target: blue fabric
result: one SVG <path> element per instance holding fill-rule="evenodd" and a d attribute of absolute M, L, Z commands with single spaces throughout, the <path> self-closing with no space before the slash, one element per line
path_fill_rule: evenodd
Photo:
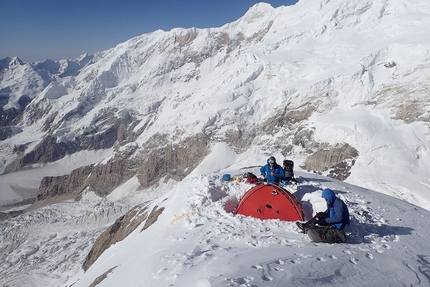
<path fill-rule="evenodd" d="M 224 174 L 222 177 L 223 180 L 225 181 L 229 181 L 231 178 L 230 174 Z"/>
<path fill-rule="evenodd" d="M 284 178 L 284 172 L 283 168 L 279 165 L 278 165 L 274 159 L 274 157 L 270 157 L 267 161 L 266 165 L 261 167 L 260 170 L 262 177 L 266 178 L 268 183 L 275 183 L 275 184 L 280 182 L 280 180 Z M 269 162 L 272 159 L 275 163 L 273 167 L 270 167 Z"/>
<path fill-rule="evenodd" d="M 343 229 L 346 225 L 350 223 L 349 212 L 347 207 L 345 203 L 339 198 L 335 194 L 332 190 L 327 188 L 322 192 L 322 198 L 326 199 L 330 202 L 327 203 L 327 210 L 324 212 L 329 214 L 329 217 L 324 219 L 327 223 L 334 226 L 339 229 Z"/>

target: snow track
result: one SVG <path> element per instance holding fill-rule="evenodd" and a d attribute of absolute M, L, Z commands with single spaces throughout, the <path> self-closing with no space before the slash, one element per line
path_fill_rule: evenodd
<path fill-rule="evenodd" d="M 108 248 L 85 273 L 82 269 L 82 265 L 96 239 L 121 216 L 131 209 L 132 204 L 102 199 L 88 192 L 79 202 L 64 202 L 38 209 L 0 223 L 0 227 L 3 231 L 0 237 L 0 286 L 61 286 L 88 287 L 98 278 L 104 278 L 97 286 L 143 286 L 179 286 L 251 287 L 280 286 L 427 286 L 430 282 L 430 251 L 428 247 L 429 232 L 426 219 L 430 213 L 407 202 L 325 177 L 297 172 L 300 176 L 297 185 L 286 186 L 300 200 L 307 218 L 326 208 L 321 196 L 322 188 L 330 187 L 347 203 L 351 216 L 351 224 L 347 229 L 347 244 L 332 244 L 312 243 L 306 235 L 299 233 L 294 223 L 275 220 L 262 220 L 229 213 L 224 210 L 224 204 L 229 201 L 238 201 L 251 186 L 245 183 L 221 181 L 221 174 L 204 175 L 184 180 L 169 192 L 146 204 L 164 208 L 157 221 L 143 231 L 141 225 L 126 238 Z M 239 175 L 245 171 L 237 171 L 230 174 Z"/>
<path fill-rule="evenodd" d="M 426 217 L 430 216 L 428 211 L 395 198 L 324 177 L 301 173 L 299 184 L 287 187 L 311 213 L 307 217 L 326 208 L 321 196 L 322 189 L 330 187 L 347 203 L 351 214 L 351 224 L 346 231 L 348 235 L 347 244 L 334 244 L 312 243 L 305 234 L 299 233 L 294 223 L 275 220 L 262 220 L 229 213 L 224 210 L 224 202 L 237 200 L 251 187 L 247 183 L 221 181 L 221 173 L 190 178 L 179 183 L 175 188 L 151 203 L 165 209 L 156 222 L 144 231 L 139 228 L 122 241 L 109 248 L 85 273 L 81 271 L 62 286 L 87 287 L 98 277 L 110 270 L 109 274 L 98 286 L 117 286 L 123 284 L 130 286 L 148 286 L 249 287 L 280 286 L 425 286 L 429 285 L 430 255 L 427 239 L 430 235 L 426 228 Z M 229 172 L 235 176 L 244 171 Z"/>

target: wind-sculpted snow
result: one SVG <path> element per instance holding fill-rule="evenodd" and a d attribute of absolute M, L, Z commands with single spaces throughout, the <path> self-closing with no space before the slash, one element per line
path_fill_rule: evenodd
<path fill-rule="evenodd" d="M 245 183 L 222 181 L 221 174 L 193 177 L 178 184 L 176 188 L 155 200 L 151 205 L 166 208 L 155 223 L 145 230 L 137 228 L 129 237 L 109 248 L 85 273 L 81 272 L 62 286 L 89 286 L 97 278 L 110 271 L 98 286 L 116 286 L 120 284 L 131 286 L 238 286 L 382 286 L 429 285 L 430 254 L 427 245 L 427 239 L 430 233 L 425 227 L 429 212 L 394 198 L 323 177 L 300 173 L 299 184 L 288 187 L 301 203 L 307 218 L 316 212 L 326 209 L 321 194 L 323 188 L 330 187 L 346 202 L 351 214 L 351 224 L 347 229 L 348 239 L 346 244 L 312 244 L 306 235 L 299 233 L 294 223 L 275 220 L 262 220 L 229 213 L 225 210 L 225 203 L 238 200 L 251 186 Z M 229 171 L 234 175 L 241 175 L 243 171 Z"/>
<path fill-rule="evenodd" d="M 152 194 L 154 200 L 142 205 L 147 211 L 156 207 L 164 211 L 150 224 L 143 222 L 128 236 L 105 250 L 85 273 L 81 267 L 99 235 L 112 229 L 115 222 L 139 202 L 146 202 L 148 198 L 132 191 L 132 182 L 116 189 L 110 197 L 103 199 L 88 191 L 79 202 L 66 202 L 47 206 L 1 222 L 1 263 L 0 283 L 6 286 L 87 286 L 99 281 L 99 286 L 142 286 L 142 281 L 148 286 L 329 286 L 396 286 L 429 284 L 430 254 L 427 243 L 430 233 L 427 228 L 428 211 L 394 198 L 325 177 L 306 173 L 296 172 L 299 184 L 286 186 L 301 203 L 306 219 L 326 208 L 321 196 L 322 189 L 330 187 L 346 202 L 351 214 L 351 224 L 346 230 L 348 237 L 347 244 L 312 244 L 306 235 L 299 233 L 294 223 L 275 220 L 262 220 L 232 214 L 226 202 L 236 203 L 251 186 L 243 182 L 224 182 L 219 174 L 202 175 L 185 179 L 166 193 L 159 189 Z M 238 177 L 248 170 L 258 174 L 258 167 L 234 171 L 223 171 Z"/>

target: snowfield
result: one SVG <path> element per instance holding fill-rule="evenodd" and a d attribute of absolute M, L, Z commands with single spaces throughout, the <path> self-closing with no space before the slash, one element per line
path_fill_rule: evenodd
<path fill-rule="evenodd" d="M 232 181 L 226 182 L 221 179 L 222 173 L 196 176 L 184 180 L 171 190 L 146 203 L 152 208 L 156 206 L 165 208 L 154 224 L 142 232 L 143 223 L 124 240 L 112 246 L 85 272 L 80 268 L 96 237 L 135 201 L 137 195 L 129 195 L 129 200 L 116 201 L 94 197 L 90 192 L 79 202 L 63 202 L 33 211 L 1 223 L 1 236 L 2 252 L 0 282 L 5 286 L 197 286 L 419 286 L 430 285 L 430 253 L 428 247 L 429 232 L 427 219 L 430 212 L 407 202 L 379 193 L 321 176 L 297 171 L 299 184 L 286 186 L 300 201 L 307 219 L 317 212 L 325 209 L 325 204 L 321 197 L 322 190 L 327 187 L 333 189 L 348 205 L 351 215 L 351 224 L 347 229 L 348 239 L 346 244 L 334 244 L 312 243 L 305 234 L 299 233 L 294 223 L 275 220 L 261 220 L 231 213 L 224 206 L 227 201 L 238 201 L 251 186 L 243 182 Z M 238 177 L 247 170 L 259 175 L 257 167 L 243 170 L 224 171 Z M 116 195 L 130 192 L 127 188 L 115 190 Z"/>
<path fill-rule="evenodd" d="M 276 8 L 263 3 L 253 6 L 241 19 L 218 28 L 161 30 L 133 38 L 111 49 L 77 59 L 75 70 L 50 74 L 52 82 L 43 86 L 50 71 L 41 69 L 43 63 L 23 64 L 16 58 L 0 72 L 3 109 L 16 106 L 21 94 L 32 99 L 16 125 L 0 131 L 5 139 L 0 141 L 0 211 L 14 213 L 29 208 L 27 212 L 0 222 L 0 286 L 125 287 L 203 287 L 368 286 L 430 286 L 430 256 L 428 219 L 430 215 L 430 96 L 429 92 L 430 50 L 430 6 L 428 0 L 300 0 L 296 5 Z M 345 229 L 349 240 L 344 244 L 314 243 L 297 230 L 295 223 L 276 220 L 262 220 L 233 214 L 231 203 L 237 203 L 251 186 L 243 182 L 221 180 L 226 172 L 237 178 L 249 171 L 259 176 L 259 168 L 271 154 L 280 162 L 287 157 L 294 160 L 298 184 L 286 186 L 302 205 L 306 220 L 326 208 L 321 196 L 323 188 L 331 188 L 349 207 L 352 223 Z M 102 199 L 88 184 L 76 202 L 69 196 L 51 198 L 33 205 L 42 177 L 67 175 L 77 168 L 93 164 L 102 166 L 129 148 L 145 152 L 147 147 L 154 149 L 135 156 L 132 175 L 114 185 L 115 190 Z M 136 206 L 163 211 L 148 229 L 145 220 L 128 236 L 110 247 L 84 272 L 83 265 L 96 240 L 120 218 Z M 165 150 L 156 148 L 180 143 L 197 135 L 208 137 L 207 151 L 185 158 L 185 164 L 172 167 L 181 173 L 157 171 L 147 182 L 158 182 L 145 190 L 139 176 L 147 170 L 146 159 L 157 159 Z M 344 182 L 327 177 L 329 170 L 316 168 L 322 175 L 306 172 L 305 161 L 319 152 L 332 151 L 346 143 L 358 152 L 335 165 L 344 164 L 350 175 Z M 38 161 L 15 162 L 21 156 L 27 155 L 50 135 L 55 143 L 80 144 L 91 136 L 94 141 L 56 157 Z M 110 135 L 104 133 L 116 122 L 130 121 L 129 125 L 119 125 L 111 144 L 96 145 Z M 106 181 L 131 165 L 120 165 L 119 170 L 104 173 Z M 322 156 L 315 163 L 323 166 L 329 158 Z M 45 155 L 41 147 L 37 155 Z"/>

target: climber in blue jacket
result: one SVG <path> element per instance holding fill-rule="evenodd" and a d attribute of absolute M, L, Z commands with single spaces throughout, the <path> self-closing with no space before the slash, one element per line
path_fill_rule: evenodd
<path fill-rule="evenodd" d="M 309 229 L 314 229 L 324 227 L 331 227 L 333 229 L 325 230 L 326 234 L 323 236 L 327 236 L 327 232 L 332 233 L 336 233 L 334 236 L 341 234 L 341 240 L 336 242 L 345 242 L 346 238 L 343 231 L 346 225 L 350 224 L 350 219 L 349 212 L 347 206 L 340 198 L 336 197 L 335 193 L 331 189 L 327 188 L 323 190 L 322 196 L 325 200 L 327 204 L 327 209 L 323 212 L 319 212 L 312 218 L 308 222 L 302 223 L 297 221 L 296 223 L 298 227 L 302 232 L 307 233 Z M 334 229 L 341 230 L 341 233 L 336 232 Z"/>
<path fill-rule="evenodd" d="M 349 213 L 348 209 L 346 205 L 340 198 L 336 197 L 335 193 L 330 189 L 327 188 L 323 190 L 322 197 L 326 200 L 327 206 L 327 210 L 323 213 L 329 215 L 323 220 L 329 225 L 334 226 L 339 229 L 344 229 L 346 225 L 350 223 Z"/>
<path fill-rule="evenodd" d="M 282 167 L 276 163 L 276 158 L 272 156 L 268 158 L 267 162 L 268 163 L 260 168 L 261 175 L 264 179 L 266 181 L 269 183 L 278 184 L 284 177 L 284 171 Z"/>

